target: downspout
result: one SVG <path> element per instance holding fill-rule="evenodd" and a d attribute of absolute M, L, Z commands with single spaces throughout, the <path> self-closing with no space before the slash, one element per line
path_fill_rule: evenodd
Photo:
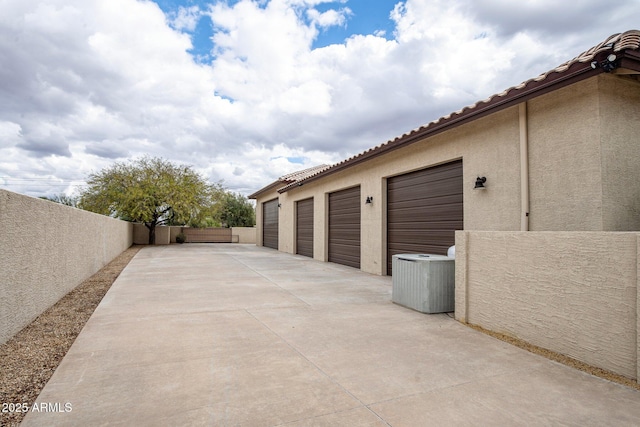
<path fill-rule="evenodd" d="M 521 187 L 521 231 L 529 231 L 529 176 L 528 141 L 528 124 L 527 101 L 519 104 L 520 155 Z"/>

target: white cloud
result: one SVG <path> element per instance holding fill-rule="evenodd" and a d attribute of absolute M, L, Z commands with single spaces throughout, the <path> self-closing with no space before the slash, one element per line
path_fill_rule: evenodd
<path fill-rule="evenodd" d="M 180 6 L 177 12 L 169 15 L 170 25 L 174 28 L 178 30 L 190 31 L 194 31 L 201 16 L 201 12 L 198 6 L 184 7 Z"/>
<path fill-rule="evenodd" d="M 37 195 L 71 189 L 82 178 L 114 161 L 149 154 L 193 165 L 214 182 L 224 178 L 228 187 L 248 194 L 284 174 L 322 163 L 332 163 L 383 142 L 550 69 L 615 33 L 636 27 L 640 17 L 636 0 L 628 0 L 607 4 L 594 0 L 569 3 L 525 1 L 516 3 L 500 0 L 409 0 L 398 3 L 391 16 L 396 26 L 391 41 L 382 34 L 355 35 L 340 43 L 313 50 L 313 43 L 327 28 L 343 25 L 351 16 L 348 1 L 310 0 L 239 1 L 232 5 L 216 0 L 208 7 L 183 7 L 166 17 L 154 2 L 131 0 L 4 0 L 0 23 L 0 176 L 51 177 L 51 184 L 12 186 L 7 188 Z M 189 33 L 204 15 L 211 17 L 215 57 L 210 65 L 199 64 L 188 52 L 193 48 Z"/>
<path fill-rule="evenodd" d="M 315 80 L 287 89 L 280 97 L 279 105 L 282 110 L 288 113 L 293 114 L 324 115 L 330 112 L 331 104 L 331 87 L 326 83 Z"/>
<path fill-rule="evenodd" d="M 338 10 L 332 9 L 328 10 L 324 12 L 320 12 L 315 9 L 311 9 L 307 11 L 307 15 L 312 22 L 322 28 L 327 28 L 333 26 L 344 26 L 346 23 L 348 17 L 352 15 L 352 11 L 348 8 L 343 8 Z"/>

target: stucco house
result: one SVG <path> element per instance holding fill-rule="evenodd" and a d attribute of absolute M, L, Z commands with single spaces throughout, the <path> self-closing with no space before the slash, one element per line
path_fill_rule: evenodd
<path fill-rule="evenodd" d="M 638 316 L 640 297 L 640 82 L 640 31 L 633 30 L 615 35 L 552 70 L 336 164 L 314 168 L 281 178 L 249 196 L 256 200 L 257 244 L 323 261 L 339 263 L 379 275 L 391 275 L 391 257 L 398 253 L 446 253 L 449 246 L 456 244 L 455 318 L 506 334 L 633 379 L 640 377 L 640 340 Z"/>
<path fill-rule="evenodd" d="M 640 120 L 640 31 L 629 31 L 611 37 L 573 59 L 548 72 L 334 165 L 315 168 L 286 176 L 249 196 L 257 201 L 257 244 L 326 261 L 349 265 L 374 274 L 390 274 L 391 255 L 398 253 L 446 253 L 447 248 L 455 243 L 455 230 L 515 231 L 519 230 L 608 231 L 640 230 L 640 154 L 639 150 Z"/>

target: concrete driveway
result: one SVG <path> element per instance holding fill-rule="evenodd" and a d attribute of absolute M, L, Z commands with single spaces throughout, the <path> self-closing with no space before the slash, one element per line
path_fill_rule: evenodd
<path fill-rule="evenodd" d="M 38 398 L 53 412 L 31 412 L 23 422 L 23 426 L 86 426 L 109 425 L 138 426 L 194 425 L 213 426 L 347 426 L 512 425 L 636 426 L 640 424 L 640 393 L 542 358 L 472 330 L 445 314 L 425 315 L 390 303 L 391 279 L 363 273 L 354 269 L 248 245 L 189 244 L 142 248 L 109 291 Z"/>

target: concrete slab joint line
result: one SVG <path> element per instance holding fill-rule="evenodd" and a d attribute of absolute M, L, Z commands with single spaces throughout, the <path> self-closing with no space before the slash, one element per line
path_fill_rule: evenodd
<path fill-rule="evenodd" d="M 242 259 L 238 259 L 237 261 L 244 266 L 249 269 L 253 271 L 257 274 L 264 278 L 276 286 L 291 294 L 291 295 L 295 297 L 296 296 L 287 290 L 281 287 L 275 282 L 271 280 L 266 276 L 264 275 L 252 268 L 242 261 Z M 308 305 L 305 301 L 301 300 L 300 301 Z"/>
<path fill-rule="evenodd" d="M 250 312 L 246 311 L 249 314 L 267 329 L 275 335 L 286 344 L 303 359 L 315 368 L 319 372 L 330 380 L 338 386 L 343 389 L 345 393 L 349 395 L 359 402 L 362 406 L 367 408 L 370 411 L 375 414 L 375 411 L 371 410 L 366 404 L 353 395 L 337 381 L 333 378 L 319 366 L 308 358 L 288 341 L 270 328 L 264 323 Z"/>
<path fill-rule="evenodd" d="M 333 265 L 250 245 L 203 244 L 144 247 L 115 281 L 35 403 L 70 402 L 72 412 L 29 412 L 22 426 L 152 425 L 325 426 L 514 425 L 604 425 L 631 426 L 640 424 L 640 394 L 636 390 L 597 378 L 530 353 L 467 327 L 444 314 L 425 315 L 391 303 L 391 278 L 372 275 L 343 266 Z"/>

